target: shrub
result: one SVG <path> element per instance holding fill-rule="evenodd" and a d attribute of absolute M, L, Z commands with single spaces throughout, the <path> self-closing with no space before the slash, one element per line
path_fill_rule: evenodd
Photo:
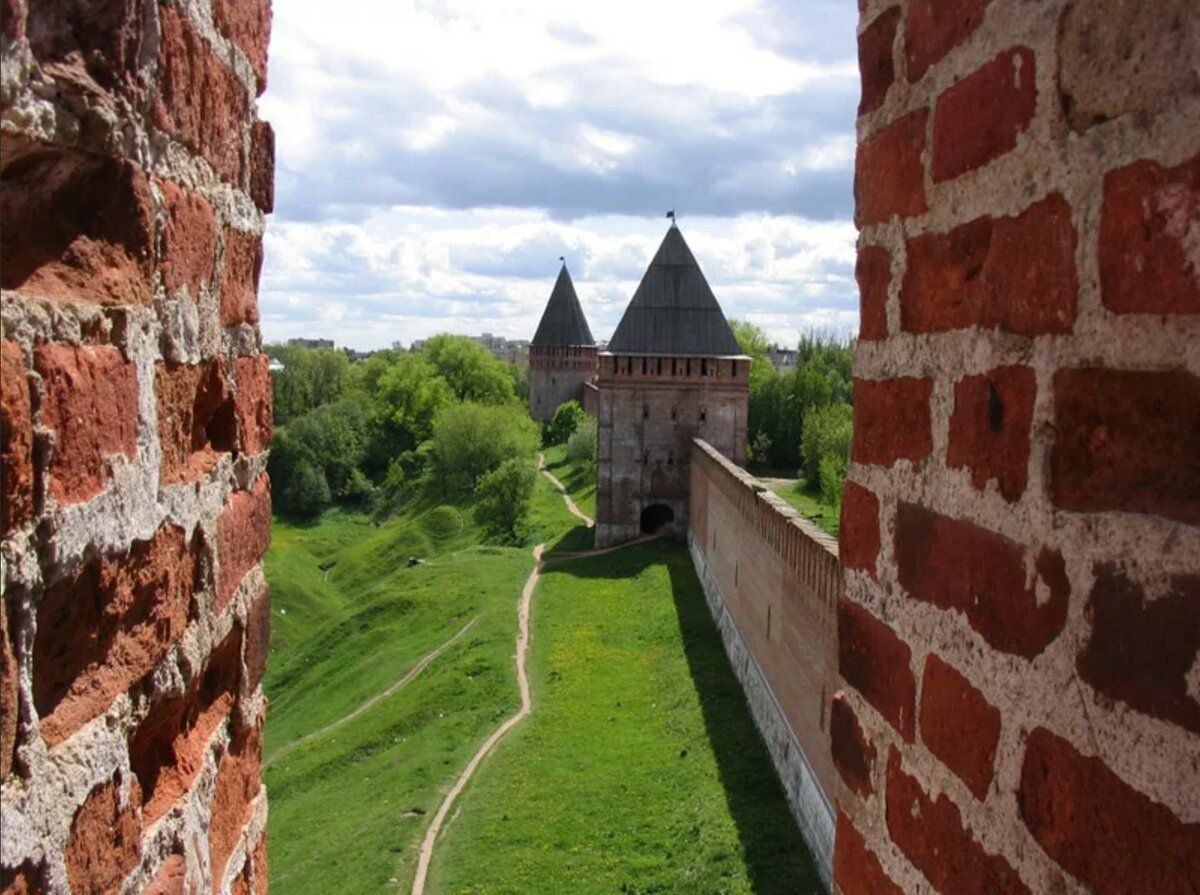
<path fill-rule="evenodd" d="M 433 449 L 440 485 L 452 491 L 463 492 L 475 487 L 482 476 L 496 469 L 507 460 L 532 456 L 539 441 L 539 429 L 520 405 L 487 406 L 478 404 L 465 403 L 450 407 L 439 416 L 434 428 Z"/>
<path fill-rule="evenodd" d="M 804 416 L 801 451 L 803 458 L 802 473 L 809 485 L 819 485 L 821 458 L 830 457 L 838 459 L 844 469 L 848 461 L 852 430 L 852 407 L 847 404 L 831 404 L 810 409 Z"/>
<path fill-rule="evenodd" d="M 843 458 L 831 455 L 821 458 L 819 465 L 819 477 L 821 498 L 824 503 L 830 506 L 840 506 L 842 491 L 847 471 L 847 462 Z"/>
<path fill-rule="evenodd" d="M 574 400 L 569 400 L 559 405 L 547 430 L 544 442 L 549 445 L 565 444 L 576 430 L 579 424 L 587 418 L 586 414 L 580 404 Z"/>
<path fill-rule="evenodd" d="M 596 461 L 597 423 L 595 419 L 585 416 L 576 427 L 567 441 L 566 453 L 569 459 L 573 461 L 594 465 Z"/>
<path fill-rule="evenodd" d="M 299 458 L 293 466 L 290 477 L 283 489 L 281 502 L 287 513 L 302 519 L 311 519 L 316 517 L 331 504 L 330 490 L 323 471 L 304 458 Z"/>
<path fill-rule="evenodd" d="M 532 463 L 525 458 L 513 458 L 504 461 L 494 470 L 480 477 L 476 493 L 475 516 L 488 533 L 490 539 L 501 543 L 516 544 L 522 540 L 522 530 L 534 488 L 536 472 Z"/>
<path fill-rule="evenodd" d="M 441 505 L 428 512 L 422 521 L 422 527 L 426 534 L 435 539 L 444 539 L 460 532 L 464 526 L 462 515 L 458 509 L 449 505 Z"/>

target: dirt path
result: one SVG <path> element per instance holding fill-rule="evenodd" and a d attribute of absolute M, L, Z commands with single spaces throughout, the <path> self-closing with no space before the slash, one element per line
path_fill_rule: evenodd
<path fill-rule="evenodd" d="M 539 470 L 556 488 L 562 495 L 569 511 L 584 522 L 587 527 L 592 528 L 595 524 L 593 519 L 580 510 L 568 493 L 566 488 L 562 482 L 546 468 L 544 454 L 538 453 Z"/>
<path fill-rule="evenodd" d="M 419 660 L 401 679 L 383 691 L 369 698 L 348 714 L 315 731 L 309 733 L 281 747 L 265 760 L 263 765 L 264 769 L 306 742 L 318 737 L 356 718 L 384 699 L 389 697 L 404 687 L 419 675 L 430 664 L 459 639 L 478 622 L 480 616 L 476 616 L 449 639 Z"/>
<path fill-rule="evenodd" d="M 518 607 L 519 630 L 517 640 L 517 671 L 521 702 L 519 711 L 503 723 L 483 744 L 475 754 L 443 801 L 433 819 L 420 848 L 418 865 L 412 889 L 412 895 L 423 895 L 435 841 L 454 802 L 461 793 L 482 761 L 505 735 L 530 714 L 532 708 L 530 687 L 526 670 L 526 664 L 530 635 L 529 621 L 532 597 L 542 570 L 542 555 L 544 544 L 538 544 L 533 551 L 536 564 L 525 584 Z"/>

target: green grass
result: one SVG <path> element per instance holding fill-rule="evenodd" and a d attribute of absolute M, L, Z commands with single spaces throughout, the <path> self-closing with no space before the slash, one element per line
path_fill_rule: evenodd
<path fill-rule="evenodd" d="M 839 532 L 840 506 L 827 504 L 821 498 L 819 490 L 814 487 L 807 487 L 803 478 L 796 478 L 794 470 L 760 466 L 752 466 L 748 471 L 757 478 L 771 480 L 771 490 L 828 534 L 836 538 Z"/>
<path fill-rule="evenodd" d="M 561 481 L 577 505 L 584 513 L 593 518 L 596 514 L 596 475 L 594 467 L 576 462 L 567 458 L 565 445 L 554 445 L 544 450 L 547 469 Z"/>
<path fill-rule="evenodd" d="M 549 567 L 534 598 L 531 672 L 535 714 L 497 748 L 466 791 L 435 852 L 430 891 L 454 895 L 501 895 L 505 893 L 808 893 L 822 890 L 726 658 L 685 551 L 673 545 L 655 544 Z"/>

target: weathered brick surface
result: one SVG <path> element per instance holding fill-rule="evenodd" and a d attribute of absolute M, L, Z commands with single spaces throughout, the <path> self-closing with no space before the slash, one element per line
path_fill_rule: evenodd
<path fill-rule="evenodd" d="M 236 408 L 239 449 L 249 454 L 258 454 L 269 446 L 272 434 L 272 383 L 268 366 L 269 359 L 264 354 L 256 357 L 239 358 L 236 364 L 237 391 L 236 398 Z"/>
<path fill-rule="evenodd" d="M 186 862 L 182 855 L 171 855 L 163 864 L 148 886 L 141 895 L 184 895 L 186 882 Z"/>
<path fill-rule="evenodd" d="M 899 460 L 921 461 L 932 451 L 930 396 L 932 389 L 932 380 L 908 377 L 888 380 L 854 379 L 855 408 L 851 458 L 859 462 L 890 467 Z"/>
<path fill-rule="evenodd" d="M 921 691 L 919 726 L 921 738 L 925 745 L 965 782 L 978 799 L 985 798 L 993 777 L 995 755 L 1001 728 L 1001 714 L 965 677 L 935 654 L 930 654 L 926 659 Z"/>
<path fill-rule="evenodd" d="M 163 485 L 193 480 L 207 474 L 218 461 L 220 453 L 233 450 L 237 443 L 237 408 L 223 360 L 218 359 L 210 364 L 191 366 L 159 363 L 156 373 L 156 392 L 158 404 L 159 436 L 163 451 L 159 480 Z"/>
<path fill-rule="evenodd" d="M 141 825 L 138 816 L 139 791 L 135 782 L 130 782 L 128 798 L 122 803 L 120 781 L 116 778 L 95 788 L 75 814 L 64 858 L 72 893 L 98 893 L 116 892 L 127 874 L 136 866 L 140 857 Z"/>
<path fill-rule="evenodd" d="M 855 179 L 856 222 L 860 227 L 885 221 L 894 216 L 907 217 L 924 213 L 927 209 L 921 155 L 924 149 L 928 112 L 921 110 L 902 118 L 859 145 L 856 158 Z"/>
<path fill-rule="evenodd" d="M 1060 370 L 1054 377 L 1055 427 L 1057 436 L 1051 454 L 1051 489 L 1055 504 L 1064 509 L 1082 512 L 1109 511 L 1156 514 L 1195 525 L 1200 524 L 1200 377 L 1184 372 L 1144 372 L 1092 368 Z"/>
<path fill-rule="evenodd" d="M 1019 134 L 1027 129 L 1033 117 L 1037 100 L 1034 55 L 1027 47 L 1018 47 L 1001 54 L 942 94 L 937 102 L 933 130 L 932 178 L 936 182 L 948 180 L 974 170 L 1015 148 Z"/>
<path fill-rule="evenodd" d="M 858 55 L 862 86 L 859 114 L 874 110 L 882 103 L 895 78 L 893 51 L 901 11 L 899 5 L 882 12 L 858 37 Z"/>
<path fill-rule="evenodd" d="M 930 67 L 977 29 L 991 0 L 912 0 L 907 4 L 904 34 L 908 80 L 913 81 L 920 79 Z"/>
<path fill-rule="evenodd" d="M 890 265 L 891 261 L 889 253 L 884 249 L 874 246 L 862 247 L 858 255 L 855 273 L 861 296 L 859 339 L 872 341 L 885 339 L 888 334 L 886 307 L 888 288 L 891 280 Z"/>
<path fill-rule="evenodd" d="M 838 815 L 834 864 L 834 874 L 843 895 L 904 895 L 903 890 L 884 871 L 879 860 L 867 845 L 863 837 L 845 814 L 839 811 Z"/>
<path fill-rule="evenodd" d="M 153 13 L 149 4 L 135 0 L 106 0 L 106 2 L 33 2 L 28 5 L 28 17 L 25 29 L 33 52 L 44 64 L 75 70 L 103 90 L 125 94 L 132 99 L 141 95 L 147 81 L 142 65 L 147 46 L 147 26 Z"/>
<path fill-rule="evenodd" d="M 258 323 L 258 313 L 256 296 L 263 258 L 261 240 L 253 234 L 231 228 L 226 230 L 224 237 L 224 266 L 221 285 L 221 325 L 231 326 L 243 323 Z"/>
<path fill-rule="evenodd" d="M 257 563 L 270 542 L 271 504 L 268 479 L 264 474 L 250 490 L 233 492 L 226 504 L 217 522 L 217 541 L 220 573 L 218 581 L 215 611 L 222 612 L 246 573 Z"/>
<path fill-rule="evenodd" d="M 242 687 L 244 693 L 249 696 L 260 684 L 268 662 L 271 622 L 269 589 L 265 587 L 252 604 L 247 620 L 244 654 L 245 676 Z"/>
<path fill-rule="evenodd" d="M 214 258 L 216 242 L 216 219 L 211 205 L 198 193 L 188 191 L 169 181 L 162 181 L 159 186 L 164 198 L 164 256 L 159 265 L 168 294 L 172 294 L 186 286 L 191 298 L 198 300 L 201 288 L 212 281 L 214 272 Z"/>
<path fill-rule="evenodd" d="M 1026 489 L 1030 451 L 1030 433 L 1036 390 L 1036 374 L 1031 368 L 1015 366 L 996 369 L 985 375 L 964 377 L 955 384 L 953 413 L 950 420 L 947 467 L 969 469 L 973 486 L 982 490 L 989 480 L 996 480 L 1001 494 L 1009 503 L 1018 500 Z"/>
<path fill-rule="evenodd" d="M 8 619 L 9 612 L 7 596 L 0 596 L 0 781 L 6 780 L 14 764 L 17 739 L 19 705 L 18 672 Z"/>
<path fill-rule="evenodd" d="M 1196 254 L 1196 233 L 1200 231 L 1200 153 L 1187 163 L 1167 170 L 1153 161 L 1142 161 L 1106 174 L 1100 229 L 1099 263 L 1102 299 L 1107 308 L 1118 313 L 1200 314 L 1200 267 Z"/>
<path fill-rule="evenodd" d="M 1119 778 L 1100 758 L 1085 756 L 1069 742 L 1041 727 L 1029 733 L 1018 795 L 1021 815 L 1037 842 L 1054 859 L 1098 895 L 1125 895 L 1132 892 L 1151 892 L 1166 895 L 1191 895 L 1200 876 L 1200 823 L 1183 823 L 1168 808 L 1149 799 Z"/>
<path fill-rule="evenodd" d="M 259 725 L 235 733 L 220 764 L 213 796 L 211 825 L 209 829 L 209 845 L 215 880 L 221 879 L 230 856 L 253 808 L 253 803 L 261 787 L 261 719 Z"/>
<path fill-rule="evenodd" d="M 899 583 L 912 598 L 962 613 L 970 624 L 993 648 L 1030 658 L 1040 654 L 1060 633 L 1066 621 L 1070 589 L 1060 554 L 1043 547 L 1035 558 L 1036 577 L 1031 580 L 1026 571 L 1026 548 L 1012 540 L 964 520 L 948 518 L 911 503 L 900 502 L 896 517 L 895 551 Z"/>
<path fill-rule="evenodd" d="M 32 461 L 32 441 L 31 396 L 24 362 L 19 345 L 6 339 L 0 343 L 0 498 L 0 528 L 5 534 L 29 522 L 34 516 L 34 475 Z"/>
<path fill-rule="evenodd" d="M 1086 610 L 1093 628 L 1087 644 L 1076 662 L 1081 676 L 1100 692 L 1158 718 L 1171 721 L 1200 735 L 1200 702 L 1188 685 L 1200 648 L 1200 574 L 1172 576 L 1167 592 L 1148 600 L 1144 588 L 1128 577 L 1116 564 L 1099 565 Z"/>
<path fill-rule="evenodd" d="M 263 212 L 273 212 L 274 202 L 275 139 L 274 130 L 268 122 L 258 121 L 252 126 L 251 133 L 250 175 L 249 191 L 252 199 Z"/>
<path fill-rule="evenodd" d="M 133 456 L 136 448 L 137 428 L 137 381 L 133 364 L 125 360 L 117 349 L 109 347 L 95 348 L 53 344 L 37 346 L 34 355 L 34 366 L 43 379 L 42 422 L 55 432 L 55 448 L 48 471 L 50 493 L 61 503 L 75 503 L 89 499 L 104 487 L 107 479 L 106 459 L 115 455 Z"/>
<path fill-rule="evenodd" d="M 831 746 L 834 763 L 842 779 L 851 790 L 863 797 L 867 797 L 874 791 L 873 778 L 876 750 L 862 729 L 844 693 L 837 693 L 832 700 L 830 714 L 830 724 Z"/>
<path fill-rule="evenodd" d="M 911 667 L 911 651 L 908 645 L 890 628 L 868 611 L 843 597 L 838 604 L 838 650 L 840 671 L 847 684 L 857 689 L 876 710 L 907 740 L 912 741 L 915 731 L 915 700 L 916 686 Z"/>
<path fill-rule="evenodd" d="M 257 93 L 261 94 L 266 87 L 266 77 L 267 47 L 270 35 L 271 21 L 271 0 L 213 0 L 213 20 L 219 31 L 238 46 L 247 56 L 255 72 L 258 84 Z"/>
<path fill-rule="evenodd" d="M 879 515 L 879 501 L 871 491 L 851 481 L 847 481 L 843 492 L 839 532 L 839 554 L 844 568 L 868 571 L 873 577 L 877 577 L 876 561 L 880 546 Z"/>
<path fill-rule="evenodd" d="M 1003 856 L 987 852 L 964 825 L 959 808 L 945 794 L 932 799 L 916 779 L 903 770 L 899 752 L 893 748 L 889 756 L 887 776 L 887 827 L 893 841 L 929 880 L 937 891 L 946 895 L 1030 895 L 1030 891 L 1009 862 Z"/>
<path fill-rule="evenodd" d="M 996 218 L 984 217 L 962 224 L 945 233 L 930 233 L 915 237 L 907 242 L 907 266 L 901 293 L 902 329 L 912 332 L 942 332 L 974 326 L 996 328 L 1026 336 L 1070 332 L 1076 317 L 1078 282 L 1074 260 L 1076 241 L 1069 205 L 1057 193 L 1033 205 L 1015 217 Z"/>
<path fill-rule="evenodd" d="M 14 870 L 6 867 L 0 867 L 0 891 L 5 895 L 40 895 L 44 890 L 40 878 L 40 872 L 32 861 L 26 861 Z"/>

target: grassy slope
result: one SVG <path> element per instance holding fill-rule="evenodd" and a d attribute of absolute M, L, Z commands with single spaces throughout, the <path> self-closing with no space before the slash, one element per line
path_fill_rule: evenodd
<path fill-rule="evenodd" d="M 771 490 L 827 533 L 834 537 L 838 536 L 839 527 L 840 507 L 824 503 L 821 499 L 819 490 L 814 487 L 806 487 L 805 480 L 796 478 L 795 470 L 772 467 L 751 465 L 748 471 L 759 479 L 771 480 Z"/>
<path fill-rule="evenodd" d="M 547 468 L 562 482 L 579 508 L 587 515 L 594 518 L 596 513 L 596 477 L 594 469 L 585 466 L 567 458 L 565 445 L 554 445 L 544 450 Z"/>
<path fill-rule="evenodd" d="M 822 891 L 719 641 L 685 551 L 657 543 L 593 559 L 571 561 L 547 572 L 535 597 L 532 665 L 535 713 L 486 763 L 464 796 L 435 854 L 432 891 L 462 895 L 513 893 L 803 893 Z"/>

